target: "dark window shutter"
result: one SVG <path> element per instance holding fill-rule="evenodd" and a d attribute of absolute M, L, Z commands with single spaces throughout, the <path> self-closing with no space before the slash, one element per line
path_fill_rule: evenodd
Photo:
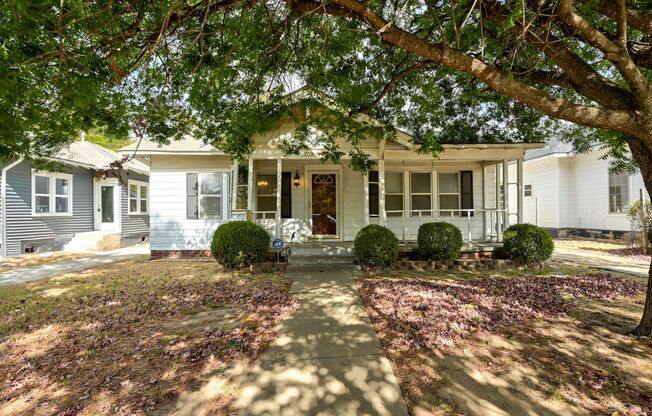
<path fill-rule="evenodd" d="M 199 207 L 198 202 L 198 174 L 194 173 L 187 173 L 187 219 L 199 219 L 198 209 Z"/>
<path fill-rule="evenodd" d="M 369 185 L 369 216 L 379 216 L 379 187 L 378 182 L 379 180 L 378 171 L 369 171 L 368 175 Z"/>
<path fill-rule="evenodd" d="M 291 202 L 292 180 L 292 172 L 282 172 L 281 183 L 281 218 L 291 218 L 292 216 L 291 208 L 292 204 Z"/>
<path fill-rule="evenodd" d="M 461 171 L 461 209 L 473 209 L 473 171 Z M 463 212 L 461 216 L 465 216 L 468 214 Z M 473 217 L 473 212 L 469 214 Z"/>

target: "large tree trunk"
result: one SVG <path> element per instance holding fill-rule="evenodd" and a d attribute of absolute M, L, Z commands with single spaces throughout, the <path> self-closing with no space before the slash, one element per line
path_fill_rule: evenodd
<path fill-rule="evenodd" d="M 652 195 L 652 151 L 641 139 L 629 138 L 628 143 L 633 156 L 640 168 L 645 185 L 649 195 Z M 648 273 L 648 280 L 646 294 L 646 298 L 643 315 L 639 324 L 630 334 L 638 336 L 652 336 L 652 263 Z"/>

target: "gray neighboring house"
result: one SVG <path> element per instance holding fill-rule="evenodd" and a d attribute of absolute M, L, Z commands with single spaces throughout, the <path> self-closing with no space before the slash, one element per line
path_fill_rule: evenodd
<path fill-rule="evenodd" d="M 55 172 L 39 171 L 26 160 L 0 161 L 1 256 L 9 256 L 24 253 L 58 250 L 79 251 L 97 251 L 108 250 L 147 240 L 149 235 L 149 166 L 141 161 L 132 160 L 125 163 L 115 174 L 101 175 L 116 161 L 123 159 L 118 153 L 86 141 L 75 142 L 51 159 L 61 163 L 63 167 Z"/>

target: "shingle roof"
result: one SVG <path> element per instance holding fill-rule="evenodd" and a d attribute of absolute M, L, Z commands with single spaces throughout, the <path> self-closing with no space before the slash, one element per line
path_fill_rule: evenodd
<path fill-rule="evenodd" d="M 120 149 L 120 151 L 124 153 L 137 151 L 142 153 L 159 151 L 164 152 L 175 152 L 192 153 L 196 152 L 205 153 L 212 153 L 223 154 L 223 152 L 210 144 L 206 144 L 200 140 L 187 136 L 179 140 L 171 140 L 168 145 L 162 145 L 143 138 L 140 142 L 136 140 L 130 144 Z"/>
<path fill-rule="evenodd" d="M 87 168 L 100 170 L 109 168 L 111 163 L 125 159 L 120 154 L 111 150 L 87 141 L 75 141 L 66 148 L 59 151 L 53 158 L 64 163 L 70 163 L 82 166 Z M 149 173 L 149 167 L 145 164 L 137 160 L 131 160 L 123 163 L 123 168 L 127 170 L 145 174 Z"/>
<path fill-rule="evenodd" d="M 551 137 L 546 143 L 545 147 L 538 149 L 528 150 L 525 154 L 524 159 L 525 161 L 553 154 L 570 154 L 573 150 L 573 145 L 570 143 L 563 142 L 560 138 L 556 137 Z"/>

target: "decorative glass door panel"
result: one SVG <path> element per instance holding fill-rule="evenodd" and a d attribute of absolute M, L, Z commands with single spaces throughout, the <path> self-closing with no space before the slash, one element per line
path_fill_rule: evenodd
<path fill-rule="evenodd" d="M 313 236 L 337 236 L 338 227 L 337 226 L 337 185 L 336 181 L 337 177 L 335 173 L 315 173 L 311 174 L 312 196 L 312 232 Z"/>

